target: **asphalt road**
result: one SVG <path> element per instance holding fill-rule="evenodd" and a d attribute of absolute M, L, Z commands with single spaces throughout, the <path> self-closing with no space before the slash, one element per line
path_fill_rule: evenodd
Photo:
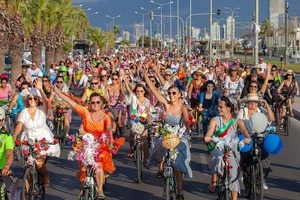
<path fill-rule="evenodd" d="M 149 170 L 143 169 L 143 181 L 140 185 L 136 181 L 136 170 L 132 159 L 126 157 L 129 147 L 128 141 L 125 146 L 121 148 L 118 155 L 114 156 L 114 161 L 117 168 L 108 180 L 105 192 L 107 200 L 141 200 L 156 200 L 163 199 L 163 184 L 162 179 L 156 179 L 155 175 L 157 167 L 152 165 Z M 298 158 L 300 153 L 299 145 L 300 137 L 299 132 L 300 122 L 292 118 L 292 130 L 290 136 L 286 136 L 282 133 L 280 133 L 282 139 L 284 143 L 284 148 L 281 154 L 271 157 L 273 171 L 267 179 L 269 188 L 266 192 L 264 199 L 272 200 L 291 199 L 300 199 L 300 159 Z M 72 147 L 68 146 L 63 150 L 60 158 L 50 158 L 47 164 L 48 171 L 51 181 L 51 186 L 46 192 L 46 200 L 75 200 L 79 191 L 79 183 L 75 176 L 78 170 L 78 166 L 77 162 L 67 160 L 66 157 Z M 184 179 L 185 200 L 212 199 L 217 199 L 216 195 L 209 193 L 207 187 L 210 180 L 210 177 L 207 165 L 210 160 L 210 157 L 207 152 L 204 144 L 200 137 L 198 136 L 192 138 L 192 160 L 191 165 L 194 177 L 191 179 Z M 22 161 L 14 161 L 13 168 L 16 176 L 20 178 L 20 186 L 22 181 L 23 165 Z M 75 115 L 72 124 L 72 129 L 71 133 L 75 133 L 80 121 L 79 116 Z M 240 199 L 244 199 L 242 195 Z"/>

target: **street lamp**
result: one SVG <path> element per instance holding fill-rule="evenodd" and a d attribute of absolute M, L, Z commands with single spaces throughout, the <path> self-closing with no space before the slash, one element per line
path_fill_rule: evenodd
<path fill-rule="evenodd" d="M 87 16 L 97 15 L 98 13 L 99 12 L 95 12 L 89 15 Z"/>
<path fill-rule="evenodd" d="M 233 47 L 234 43 L 233 38 L 234 40 L 233 35 L 233 30 L 234 32 L 233 26 L 233 22 L 234 18 L 239 17 L 237 16 L 233 16 L 238 13 L 237 9 L 238 10 L 241 8 L 239 7 L 238 7 L 234 9 L 228 8 L 230 7 L 225 7 L 225 9 L 229 10 L 224 12 L 228 14 L 229 14 L 231 18 L 231 56 L 232 58 L 234 53 L 233 51 Z"/>
<path fill-rule="evenodd" d="M 150 48 L 152 51 L 152 25 L 153 15 L 153 11 L 156 10 L 160 9 L 160 7 L 158 7 L 155 9 L 147 9 L 143 7 L 140 8 L 143 10 L 149 11 L 150 17 Z"/>
<path fill-rule="evenodd" d="M 162 13 L 162 9 L 164 5 L 168 5 L 173 3 L 173 1 L 171 1 L 167 3 L 159 3 L 152 0 L 149 2 L 156 4 L 160 6 L 161 12 L 161 16 L 160 14 L 161 18 L 161 39 L 162 37 L 162 30 L 163 28 L 162 25 L 163 27 L 162 16 L 163 18 Z M 163 44 L 161 41 L 161 49 L 163 49 Z"/>
<path fill-rule="evenodd" d="M 114 20 L 117 18 L 121 17 L 121 15 L 116 16 L 112 16 L 106 15 L 107 18 L 111 18 L 112 20 L 112 32 L 114 32 Z"/>
<path fill-rule="evenodd" d="M 144 48 L 144 41 L 145 33 L 145 29 L 144 26 L 145 28 L 144 20 L 144 16 L 149 13 L 140 13 L 136 11 L 135 10 L 135 14 L 138 14 L 143 16 L 143 21 L 142 36 L 142 48 Z"/>
<path fill-rule="evenodd" d="M 112 23 L 104 23 L 104 24 L 106 27 L 106 32 L 108 32 L 108 26 Z"/>

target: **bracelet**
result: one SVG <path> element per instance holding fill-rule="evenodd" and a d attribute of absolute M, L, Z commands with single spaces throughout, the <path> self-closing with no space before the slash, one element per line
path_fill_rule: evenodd
<path fill-rule="evenodd" d="M 10 167 L 10 165 L 11 164 L 7 163 L 3 166 L 7 166 Z"/>

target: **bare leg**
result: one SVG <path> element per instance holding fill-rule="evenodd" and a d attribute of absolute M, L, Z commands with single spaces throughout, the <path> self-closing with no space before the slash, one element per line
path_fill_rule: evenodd
<path fill-rule="evenodd" d="M 232 200 L 237 200 L 238 198 L 238 192 L 233 190 L 231 192 L 232 196 Z"/>
<path fill-rule="evenodd" d="M 176 170 L 175 171 L 174 169 L 175 175 L 177 182 L 178 195 L 184 195 L 183 194 L 183 172 Z M 183 196 L 181 196 L 182 199 Z"/>
<path fill-rule="evenodd" d="M 98 194 L 104 195 L 103 194 L 103 189 L 104 177 L 104 173 L 103 169 L 99 169 L 99 172 L 95 174 L 96 181 L 98 190 Z"/>

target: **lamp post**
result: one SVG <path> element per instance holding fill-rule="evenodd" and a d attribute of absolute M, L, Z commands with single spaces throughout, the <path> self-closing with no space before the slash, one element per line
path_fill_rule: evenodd
<path fill-rule="evenodd" d="M 238 13 L 237 10 L 241 8 L 239 7 L 238 7 L 232 10 L 231 8 L 225 7 L 225 9 L 229 10 L 224 13 L 226 13 L 230 15 L 231 19 L 231 56 L 232 58 L 234 53 L 233 51 L 233 47 L 234 43 L 233 38 L 234 40 L 233 35 L 233 30 L 234 32 L 233 25 L 233 21 L 235 17 L 239 17 L 237 16 L 235 16 L 233 15 Z"/>
<path fill-rule="evenodd" d="M 117 18 L 121 17 L 121 15 L 115 16 L 114 17 L 112 16 L 106 15 L 107 18 L 111 18 L 112 20 L 112 32 L 114 32 L 114 20 Z"/>
<path fill-rule="evenodd" d="M 108 32 L 108 26 L 112 23 L 104 23 L 104 24 L 106 27 L 106 32 Z"/>
<path fill-rule="evenodd" d="M 156 4 L 160 6 L 161 12 L 161 16 L 160 14 L 161 18 L 161 29 L 160 27 L 161 31 L 161 39 L 162 37 L 162 30 L 163 28 L 162 25 L 163 27 L 162 16 L 163 18 L 162 13 L 162 9 L 164 5 L 172 4 L 174 2 L 172 1 L 171 1 L 167 3 L 159 3 L 152 0 L 149 2 Z M 161 41 L 161 49 L 163 49 L 163 41 Z"/>
<path fill-rule="evenodd" d="M 143 7 L 140 8 L 143 10 L 149 11 L 150 17 L 150 48 L 152 51 L 152 27 L 153 15 L 153 11 L 156 10 L 160 9 L 160 7 L 158 7 L 155 9 L 147 9 Z"/>
<path fill-rule="evenodd" d="M 143 20 L 142 35 L 142 48 L 144 48 L 144 44 L 145 30 L 144 16 L 149 13 L 140 13 L 136 11 L 135 10 L 135 14 L 138 14 L 143 16 Z"/>

